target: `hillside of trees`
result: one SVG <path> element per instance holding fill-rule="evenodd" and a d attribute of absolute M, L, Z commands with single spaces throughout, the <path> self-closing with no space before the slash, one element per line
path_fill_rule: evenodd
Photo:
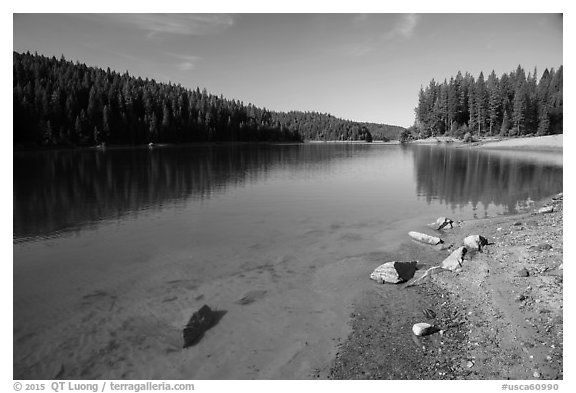
<path fill-rule="evenodd" d="M 419 138 L 442 135 L 450 135 L 460 137 L 468 132 L 478 136 L 494 135 L 513 136 L 558 134 L 563 132 L 563 69 L 561 65 L 558 70 L 546 69 L 538 80 L 536 69 L 527 76 L 523 68 L 520 66 L 515 70 L 498 78 L 494 71 L 485 79 L 482 71 L 477 79 L 467 73 L 463 76 L 461 72 L 442 83 L 436 83 L 433 79 L 426 88 L 421 88 L 416 113 L 415 132 Z"/>
<path fill-rule="evenodd" d="M 352 122 L 316 112 L 275 112 L 236 100 L 216 96 L 198 88 L 191 90 L 176 84 L 158 82 L 115 72 L 68 61 L 29 53 L 21 54 L 13 52 L 14 147 L 81 146 L 96 145 L 103 142 L 111 144 L 132 144 L 243 141 L 376 140 L 396 139 L 405 128 L 381 124 Z"/>

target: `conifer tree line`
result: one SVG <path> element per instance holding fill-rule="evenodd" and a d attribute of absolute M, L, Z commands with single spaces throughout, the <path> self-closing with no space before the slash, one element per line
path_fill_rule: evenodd
<path fill-rule="evenodd" d="M 71 146 L 94 145 L 103 143 L 118 144 L 172 143 L 234 141 L 372 140 L 397 138 L 404 128 L 382 124 L 354 122 L 315 112 L 277 112 L 211 94 L 204 89 L 187 89 L 178 84 L 162 83 L 109 70 L 105 70 L 67 61 L 63 56 L 59 59 L 28 53 L 21 54 L 13 52 L 13 65 L 14 146 Z"/>
<path fill-rule="evenodd" d="M 466 133 L 478 136 L 492 136 L 496 135 L 509 136 L 544 135 L 563 133 L 563 69 L 561 65 L 558 70 L 546 69 L 538 81 L 536 69 L 527 75 L 520 65 L 515 70 L 498 78 L 493 70 L 486 79 L 481 71 L 477 79 L 468 73 L 463 76 L 461 72 L 442 83 L 438 83 L 432 80 L 428 86 L 420 89 L 416 114 L 415 129 L 420 138 L 442 135 L 450 135 L 460 137 Z"/>

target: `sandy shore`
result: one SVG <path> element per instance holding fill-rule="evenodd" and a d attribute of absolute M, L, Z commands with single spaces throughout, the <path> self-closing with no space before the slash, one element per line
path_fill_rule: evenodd
<path fill-rule="evenodd" d="M 469 253 L 460 274 L 446 271 L 424 280 L 421 285 L 406 288 L 402 285 L 376 284 L 358 300 L 352 320 L 352 332 L 346 342 L 341 345 L 327 377 L 337 379 L 563 379 L 563 285 L 562 200 L 549 200 L 542 202 L 555 207 L 552 213 L 542 214 L 534 210 L 523 214 L 462 222 L 457 228 L 441 232 L 446 244 L 460 245 L 464 237 L 470 234 L 481 234 L 492 243 L 481 253 Z M 448 254 L 427 246 L 408 241 L 398 249 L 398 257 L 410 255 L 424 263 L 414 277 L 419 277 L 425 269 L 442 261 Z M 411 331 L 412 325 L 419 322 L 430 322 L 444 331 L 424 337 L 415 337 Z M 425 309 L 433 310 L 437 316 L 431 321 L 421 312 Z"/>
<path fill-rule="evenodd" d="M 470 147 L 494 150 L 509 150 L 532 151 L 547 152 L 562 153 L 563 147 L 563 134 L 558 135 L 553 135 L 537 137 L 504 138 L 494 137 L 487 137 L 479 141 L 471 143 L 465 143 L 458 139 L 451 137 L 442 136 L 416 140 L 409 142 L 412 144 L 449 144 L 460 148 Z"/>
<path fill-rule="evenodd" d="M 505 139 L 497 141 L 493 141 L 479 142 L 478 146 L 484 149 L 520 150 L 525 151 L 532 150 L 562 152 L 563 148 L 563 134 L 555 135 L 536 137 L 518 138 Z"/>

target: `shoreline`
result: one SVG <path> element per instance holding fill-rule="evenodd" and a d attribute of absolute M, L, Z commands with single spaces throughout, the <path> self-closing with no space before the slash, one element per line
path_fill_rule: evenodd
<path fill-rule="evenodd" d="M 479 142 L 478 147 L 483 149 L 492 150 L 532 151 L 554 152 L 563 153 L 563 134 L 559 134 L 557 135 L 553 135 L 536 137 L 514 138 L 508 138 L 496 141 L 489 140 L 484 142 Z"/>
<path fill-rule="evenodd" d="M 317 144 L 363 144 L 386 145 L 400 145 L 400 140 L 374 140 L 370 142 L 363 140 L 342 141 L 338 140 L 305 140 L 303 141 L 222 141 L 175 143 L 158 143 L 151 146 L 147 144 L 129 145 L 124 144 L 100 146 L 53 146 L 47 147 L 13 146 L 13 153 L 19 153 L 49 151 L 92 150 L 103 151 L 115 149 L 149 149 L 169 147 L 205 147 L 251 145 L 294 145 Z M 408 143 L 414 145 L 444 145 L 459 148 L 479 148 L 489 150 L 514 151 L 547 152 L 563 153 L 563 134 L 538 137 L 517 137 L 509 138 L 489 137 L 475 142 L 467 143 L 455 138 L 442 136 L 413 140 Z"/>
<path fill-rule="evenodd" d="M 409 144 L 424 145 L 443 145 L 452 146 L 456 148 L 476 148 L 485 150 L 504 151 L 518 151 L 541 152 L 550 152 L 563 154 L 563 134 L 556 135 L 521 137 L 487 137 L 470 143 L 466 143 L 461 140 L 451 137 L 432 137 L 425 139 L 412 140 Z"/>
<path fill-rule="evenodd" d="M 544 214 L 535 211 L 466 221 L 454 229 L 438 232 L 447 244 L 459 245 L 468 234 L 481 234 L 491 243 L 483 253 L 469 253 L 464 261 L 462 273 L 454 273 L 449 271 L 430 276 L 419 285 L 404 289 L 405 284 L 375 284 L 358 298 L 350 323 L 352 332 L 341 346 L 326 375 L 317 374 L 316 378 L 341 379 L 559 379 L 563 378 L 563 299 L 562 240 L 563 202 L 547 198 L 546 202 L 555 208 L 555 212 Z M 397 249 L 398 260 L 418 260 L 423 263 L 413 280 L 421 275 L 424 270 L 441 262 L 449 254 L 445 250 L 442 255 L 433 247 L 406 241 Z M 442 329 L 442 334 L 437 333 L 424 337 L 416 337 L 411 331 L 412 324 L 426 321 Z M 429 320 L 421 313 L 425 308 L 436 312 L 436 318 Z M 523 268 L 528 271 L 528 277 L 521 277 Z M 409 255 L 414 257 L 406 259 L 400 257 Z"/>

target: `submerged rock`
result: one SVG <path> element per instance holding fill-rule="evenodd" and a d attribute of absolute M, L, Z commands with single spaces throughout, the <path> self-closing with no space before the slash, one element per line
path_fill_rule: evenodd
<path fill-rule="evenodd" d="M 192 316 L 183 330 L 183 338 L 184 342 L 183 347 L 184 348 L 197 344 L 204 335 L 205 331 L 215 326 L 224 314 L 224 311 L 214 311 L 209 306 L 205 305 L 192 315 Z"/>
<path fill-rule="evenodd" d="M 436 313 L 431 309 L 426 309 L 422 310 L 422 312 L 427 319 L 432 319 L 436 318 Z"/>
<path fill-rule="evenodd" d="M 417 336 L 425 336 L 433 333 L 437 331 L 435 327 L 432 325 L 428 323 L 417 323 L 413 325 L 412 329 L 413 333 Z"/>
<path fill-rule="evenodd" d="M 444 217 L 440 217 L 433 223 L 429 225 L 438 230 L 445 229 L 452 229 L 454 224 L 454 221 L 448 218 Z"/>
<path fill-rule="evenodd" d="M 252 290 L 254 291 L 250 291 L 244 295 L 241 299 L 238 300 L 234 303 L 241 305 L 248 305 L 262 298 L 267 294 L 267 290 Z"/>
<path fill-rule="evenodd" d="M 404 282 L 410 280 L 414 276 L 416 269 L 417 261 L 404 262 L 396 261 L 385 263 L 379 266 L 371 273 L 370 278 L 380 283 L 391 283 L 395 284 Z"/>
<path fill-rule="evenodd" d="M 488 243 L 487 239 L 480 235 L 470 235 L 464 239 L 464 245 L 468 248 L 470 248 L 481 252 L 483 247 L 487 245 L 488 245 Z"/>
<path fill-rule="evenodd" d="M 447 270 L 454 271 L 462 268 L 465 255 L 467 254 L 467 248 L 462 246 L 453 251 L 441 264 L 442 268 Z"/>
<path fill-rule="evenodd" d="M 420 242 L 429 244 L 433 245 L 437 245 L 443 243 L 443 242 L 440 238 L 432 236 L 426 234 L 413 231 L 410 231 L 408 234 L 411 238 Z"/>

